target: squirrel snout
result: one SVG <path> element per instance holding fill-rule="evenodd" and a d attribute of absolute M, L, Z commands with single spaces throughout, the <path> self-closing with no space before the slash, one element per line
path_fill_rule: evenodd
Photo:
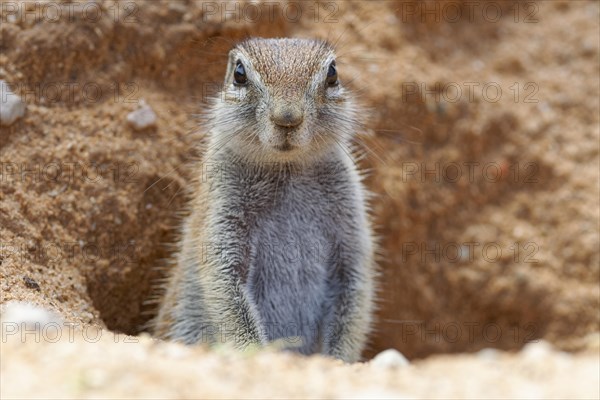
<path fill-rule="evenodd" d="M 284 127 L 294 127 L 300 125 L 303 121 L 304 113 L 301 107 L 294 105 L 288 104 L 283 105 L 277 105 L 273 107 L 270 114 L 270 118 L 272 122 L 279 126 Z"/>

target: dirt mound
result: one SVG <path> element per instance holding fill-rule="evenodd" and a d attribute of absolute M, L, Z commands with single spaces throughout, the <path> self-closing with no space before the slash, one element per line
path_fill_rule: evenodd
<path fill-rule="evenodd" d="M 367 183 L 374 193 L 373 210 L 382 245 L 379 323 L 368 356 L 393 346 L 412 358 L 443 352 L 473 351 L 487 347 L 514 349 L 542 337 L 563 348 L 576 350 L 587 333 L 599 331 L 599 199 L 598 122 L 599 6 L 597 2 L 551 2 L 527 3 L 417 2 L 259 3 L 241 2 L 228 11 L 219 3 L 155 1 L 118 3 L 98 1 L 53 20 L 40 2 L 2 8 L 0 75 L 27 104 L 26 116 L 0 132 L 0 235 L 0 303 L 22 299 L 56 310 L 67 320 L 106 327 L 136 335 L 153 312 L 148 302 L 152 282 L 161 277 L 161 260 L 169 256 L 180 216 L 185 211 L 186 183 L 203 134 L 196 129 L 205 98 L 215 93 L 224 73 L 226 50 L 232 42 L 248 35 L 322 37 L 337 43 L 340 75 L 355 89 L 366 110 L 369 130 L 361 133 L 364 167 L 372 169 Z M 158 116 L 156 127 L 136 132 L 125 121 L 143 98 Z"/>
<path fill-rule="evenodd" d="M 153 341 L 147 335 L 139 337 L 114 336 L 109 332 L 64 330 L 59 340 L 55 328 L 39 334 L 39 343 L 30 340 L 24 345 L 17 334 L 11 334 L 1 343 L 2 356 L 0 366 L 3 382 L 0 394 L 3 398 L 158 398 L 284 398 L 395 399 L 418 398 L 597 398 L 599 394 L 599 369 L 597 353 L 571 354 L 558 352 L 543 343 L 532 344 L 519 354 L 505 354 L 489 349 L 475 355 L 435 356 L 404 367 L 394 367 L 379 363 L 345 365 L 340 362 L 316 356 L 300 357 L 289 354 L 266 352 L 242 355 L 223 349 L 212 352 L 200 347 L 185 347 L 179 344 Z M 49 364 L 61 367 L 48 369 Z"/>

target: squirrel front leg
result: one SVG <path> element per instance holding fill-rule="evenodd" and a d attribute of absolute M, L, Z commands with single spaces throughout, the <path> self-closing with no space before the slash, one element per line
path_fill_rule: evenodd
<path fill-rule="evenodd" d="M 211 319 L 218 327 L 223 341 L 234 343 L 235 347 L 242 349 L 252 345 L 264 345 L 268 341 L 260 321 L 260 317 L 250 293 L 246 289 L 245 283 L 249 270 L 249 244 L 244 240 L 242 232 L 234 230 L 230 227 L 220 229 L 216 227 L 215 232 L 228 232 L 224 234 L 218 233 L 214 235 L 210 245 L 214 248 L 208 252 L 206 262 L 202 265 L 200 273 L 204 274 L 205 284 L 205 299 Z M 232 223 L 232 219 L 228 219 L 228 223 Z"/>
<path fill-rule="evenodd" d="M 323 328 L 323 353 L 346 362 L 354 362 L 359 361 L 371 329 L 374 297 L 374 267 L 372 263 L 372 258 L 352 249 L 338 259 L 332 277 L 333 287 L 338 288 L 334 292 Z"/>
<path fill-rule="evenodd" d="M 174 299 L 164 303 L 156 324 L 163 337 L 181 341 L 188 344 L 208 343 L 215 344 L 229 342 L 238 348 L 243 349 L 251 345 L 261 345 L 267 342 L 265 334 L 262 330 L 259 315 L 251 297 L 245 288 L 244 282 L 249 268 L 248 245 L 243 239 L 248 235 L 240 227 L 245 225 L 239 224 L 237 229 L 228 229 L 229 224 L 235 224 L 235 217 L 224 213 L 224 217 L 211 224 L 204 224 L 203 213 L 193 213 L 183 230 L 182 246 L 178 259 L 178 270 L 182 272 L 173 276 L 167 298 Z"/>

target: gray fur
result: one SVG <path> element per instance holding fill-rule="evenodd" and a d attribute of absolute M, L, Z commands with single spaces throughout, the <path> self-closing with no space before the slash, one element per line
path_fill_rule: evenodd
<path fill-rule="evenodd" d="M 192 202 L 192 212 L 184 226 L 178 259 L 156 322 L 157 329 L 164 337 L 189 343 L 228 341 L 242 349 L 252 344 L 263 345 L 278 339 L 284 346 L 305 354 L 323 353 L 349 362 L 359 360 L 371 327 L 374 291 L 374 248 L 366 207 L 365 192 L 349 150 L 349 142 L 359 124 L 355 107 L 343 86 L 330 87 L 325 82 L 328 66 L 336 58 L 332 49 L 326 42 L 295 39 L 250 39 L 231 50 L 222 96 L 216 99 L 209 114 L 209 146 L 198 172 L 203 182 Z M 238 59 L 244 64 L 248 78 L 247 87 L 234 86 L 232 74 Z M 287 111 L 303 115 L 292 124 L 281 126 L 278 122 Z"/>

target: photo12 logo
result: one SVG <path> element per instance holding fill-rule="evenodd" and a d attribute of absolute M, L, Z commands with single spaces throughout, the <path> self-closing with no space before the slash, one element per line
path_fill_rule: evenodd
<path fill-rule="evenodd" d="M 507 246 L 494 242 L 406 242 L 402 244 L 402 263 L 412 259 L 423 264 L 430 262 L 454 264 L 472 262 L 476 260 L 482 260 L 488 263 L 497 263 L 503 260 L 517 263 L 536 264 L 540 261 L 534 257 L 539 251 L 539 245 L 532 241 L 524 243 L 515 242 Z"/>
<path fill-rule="evenodd" d="M 43 163 L 24 163 L 0 162 L 0 182 L 13 182 L 50 183 L 72 185 L 79 183 L 95 183 L 105 180 L 110 180 L 116 183 L 134 183 L 138 182 L 137 175 L 139 171 L 139 164 L 135 161 L 124 163 L 110 163 L 106 164 L 96 163 L 83 163 L 78 161 L 72 162 L 60 160 Z"/>
<path fill-rule="evenodd" d="M 228 21 L 254 23 L 272 23 L 279 19 L 289 22 L 297 23 L 303 18 L 307 18 L 315 22 L 326 23 L 337 23 L 338 19 L 339 5 L 333 1 L 318 2 L 302 1 L 276 1 L 254 2 L 226 1 L 219 2 L 202 2 L 203 21 L 218 21 L 223 22 Z"/>
<path fill-rule="evenodd" d="M 22 100 L 29 104 L 38 104 L 47 106 L 51 106 L 57 104 L 67 104 L 71 105 L 80 103 L 91 104 L 95 104 L 104 101 L 111 101 L 115 103 L 130 104 L 136 104 L 140 102 L 138 96 L 140 88 L 136 82 L 116 82 L 102 83 L 91 81 L 84 82 L 70 81 L 51 81 L 40 83 L 30 83 L 8 82 L 7 84 L 11 93 L 18 93 Z M 9 95 L 9 91 L 3 91 L 2 103 L 6 103 Z"/>
<path fill-rule="evenodd" d="M 526 184 L 535 184 L 539 183 L 538 173 L 540 168 L 536 162 L 520 162 L 512 163 L 504 160 L 500 161 L 479 162 L 475 161 L 451 162 L 442 163 L 438 162 L 434 163 L 420 162 L 403 162 L 401 165 L 401 180 L 403 183 L 410 182 L 417 182 L 424 183 L 428 182 L 452 184 L 464 183 L 471 184 L 504 182 Z"/>
<path fill-rule="evenodd" d="M 64 322 L 57 320 L 57 321 L 35 322 L 25 322 L 1 321 L 2 343 L 6 343 L 10 340 L 18 339 L 21 343 L 25 343 L 29 342 L 38 343 L 44 342 L 49 343 L 56 343 L 60 341 L 74 343 L 78 337 L 88 343 L 96 343 L 100 341 L 104 335 L 108 334 L 112 339 L 114 343 L 139 343 L 138 338 L 120 334 L 116 334 L 107 330 L 93 326 L 83 325 L 73 322 Z"/>
<path fill-rule="evenodd" d="M 97 23 L 104 19 L 109 18 L 116 22 L 127 24 L 140 22 L 138 18 L 139 7 L 137 3 L 132 1 L 99 2 L 97 1 L 2 1 L 0 4 L 0 21 L 3 23 L 18 23 L 22 24 L 37 23 L 54 23 L 83 21 L 87 23 Z"/>
<path fill-rule="evenodd" d="M 413 23 L 417 22 L 424 23 L 430 22 L 439 23 L 459 23 L 481 21 L 492 23 L 497 23 L 503 19 L 510 19 L 516 23 L 539 23 L 539 5 L 533 1 L 488 1 L 466 0 L 464 1 L 400 1 L 397 10 L 400 20 L 404 23 Z"/>
<path fill-rule="evenodd" d="M 494 322 L 457 321 L 442 323 L 428 323 L 424 321 L 399 320 L 401 321 L 393 321 L 400 333 L 402 342 L 407 343 L 413 341 L 419 341 L 423 343 L 456 343 L 460 342 L 472 344 L 478 342 L 483 342 L 491 344 L 502 342 L 511 342 L 515 344 L 524 344 L 538 341 L 539 330 L 537 324 L 531 323 L 507 327 Z"/>
<path fill-rule="evenodd" d="M 488 103 L 497 103 L 504 98 L 515 103 L 539 103 L 538 95 L 539 89 L 539 85 L 535 82 L 514 82 L 504 87 L 500 83 L 491 81 L 485 82 L 477 82 L 473 81 L 461 82 L 438 82 L 431 84 L 424 82 L 407 81 L 402 83 L 401 89 L 402 101 L 407 102 L 417 97 L 421 102 L 428 102 L 441 103 L 439 102 L 456 103 L 461 102 L 472 103 L 482 100 Z"/>
<path fill-rule="evenodd" d="M 122 242 L 113 241 L 109 242 L 87 241 L 83 240 L 69 241 L 34 241 L 32 240 L 27 243 L 0 242 L 0 257 L 3 259 L 12 258 L 23 264 L 27 260 L 44 265 L 51 265 L 64 262 L 73 263 L 80 262 L 91 263 L 95 263 L 102 259 L 109 259 L 118 264 L 138 264 L 140 260 L 138 248 L 134 240 Z"/>

